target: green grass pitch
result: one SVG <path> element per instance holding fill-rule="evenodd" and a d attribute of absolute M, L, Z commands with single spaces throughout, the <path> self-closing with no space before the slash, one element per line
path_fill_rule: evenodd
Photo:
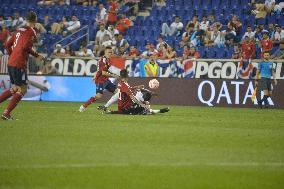
<path fill-rule="evenodd" d="M 20 120 L 14 121 L 0 121 L 0 189 L 11 189 L 105 189 L 197 189 L 202 188 L 215 189 L 279 189 L 284 187 L 284 110 L 271 110 L 224 108 L 188 107 L 172 106 L 170 113 L 150 116 L 103 115 L 95 109 L 98 104 L 93 105 L 83 113 L 77 112 L 80 103 L 30 102 L 22 102 L 13 114 Z M 1 112 L 7 104 L 0 104 Z"/>

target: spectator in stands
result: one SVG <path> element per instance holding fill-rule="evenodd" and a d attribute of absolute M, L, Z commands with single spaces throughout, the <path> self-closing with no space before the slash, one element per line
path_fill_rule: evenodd
<path fill-rule="evenodd" d="M 44 26 L 40 23 L 36 23 L 35 26 L 36 31 L 39 33 L 47 33 L 47 32 Z"/>
<path fill-rule="evenodd" d="M 118 47 L 115 52 L 115 55 L 122 57 L 127 57 L 128 55 L 125 48 L 122 46 L 120 47 Z"/>
<path fill-rule="evenodd" d="M 103 37 L 103 40 L 102 45 L 104 48 L 110 46 L 111 46 L 111 47 L 115 45 L 114 41 L 112 40 L 111 39 L 109 34 L 105 34 Z"/>
<path fill-rule="evenodd" d="M 68 33 L 72 33 L 79 29 L 80 27 L 80 22 L 75 14 L 74 16 L 73 14 L 71 21 L 68 22 L 68 27 L 65 29 L 68 31 L 63 32 L 63 35 L 66 35 Z"/>
<path fill-rule="evenodd" d="M 0 15 L 0 28 L 4 22 L 5 24 L 5 21 L 3 15 Z"/>
<path fill-rule="evenodd" d="M 126 15 L 121 15 L 118 20 L 117 25 L 116 23 L 116 28 L 120 33 L 125 34 L 126 30 L 133 25 L 133 22 L 129 19 L 124 16 Z"/>
<path fill-rule="evenodd" d="M 44 16 L 43 26 L 46 30 L 47 33 L 51 32 L 51 24 L 49 20 L 49 16 L 47 15 Z"/>
<path fill-rule="evenodd" d="M 166 7 L 166 3 L 165 0 L 156 0 L 155 5 L 159 7 L 160 8 L 164 7 L 165 5 Z"/>
<path fill-rule="evenodd" d="M 198 31 L 199 29 L 199 25 L 198 16 L 196 15 L 194 15 L 191 21 L 188 22 L 186 26 L 187 27 L 191 24 L 193 24 L 194 28 L 194 31 Z"/>
<path fill-rule="evenodd" d="M 267 14 L 267 12 L 265 8 L 264 2 L 262 1 L 260 1 L 258 2 L 254 4 L 253 4 L 255 8 L 254 9 L 252 12 L 254 15 L 255 13 L 255 18 L 257 19 L 261 18 L 265 18 Z"/>
<path fill-rule="evenodd" d="M 275 33 L 272 39 L 273 43 L 277 45 L 282 41 L 284 40 L 284 30 L 278 25 L 275 26 L 276 30 Z"/>
<path fill-rule="evenodd" d="M 274 53 L 271 57 L 271 58 L 278 59 L 284 59 L 284 41 L 283 39 L 280 43 L 279 47 Z"/>
<path fill-rule="evenodd" d="M 248 59 L 254 59 L 256 55 L 256 49 L 254 43 L 249 37 L 250 36 L 245 36 L 244 39 L 243 43 L 242 41 L 242 46 L 243 58 Z"/>
<path fill-rule="evenodd" d="M 160 47 L 160 45 L 164 45 L 164 44 L 168 45 L 164 40 L 162 35 L 161 34 L 158 38 L 158 42 L 156 46 L 156 49 L 159 49 Z"/>
<path fill-rule="evenodd" d="M 51 33 L 54 34 L 59 34 L 63 32 L 63 30 L 65 30 L 68 26 L 68 20 L 67 16 L 63 16 L 61 22 L 59 23 L 53 23 L 51 27 Z"/>
<path fill-rule="evenodd" d="M 189 51 L 188 58 L 193 58 L 197 59 L 200 58 L 200 54 L 197 50 L 196 52 L 196 48 L 193 46 L 191 47 L 190 47 Z"/>
<path fill-rule="evenodd" d="M 65 56 L 65 49 L 60 45 L 62 44 L 56 44 L 54 51 L 53 50 L 53 55 L 58 57 Z"/>
<path fill-rule="evenodd" d="M 275 31 L 275 27 L 273 23 L 269 23 L 268 26 L 268 31 L 270 40 L 271 39 L 273 39 Z"/>
<path fill-rule="evenodd" d="M 252 27 L 251 26 L 247 26 L 247 30 L 243 36 L 242 38 L 242 42 L 244 40 L 245 36 L 247 36 L 252 40 L 254 40 L 255 36 L 255 32 L 252 31 Z"/>
<path fill-rule="evenodd" d="M 104 37 L 106 34 L 110 36 L 112 34 L 107 30 L 105 29 L 105 25 L 103 24 L 101 24 L 100 27 L 101 28 L 97 31 L 95 41 L 95 45 L 102 45 L 104 38 Z"/>
<path fill-rule="evenodd" d="M 40 5 L 49 6 L 56 4 L 53 2 L 56 0 L 43 0 L 41 1 L 40 1 L 36 4 Z"/>
<path fill-rule="evenodd" d="M 13 22 L 13 18 L 11 16 L 7 16 L 7 19 L 5 21 L 6 27 L 9 28 L 10 32 L 11 31 L 13 30 L 12 26 Z"/>
<path fill-rule="evenodd" d="M 26 25 L 26 21 L 22 18 L 24 17 L 21 17 L 19 13 L 17 11 L 14 15 L 14 20 L 13 18 L 12 26 L 13 30 L 15 30 L 21 27 L 24 27 Z"/>
<path fill-rule="evenodd" d="M 131 46 L 129 51 L 128 56 L 131 58 L 135 58 L 139 57 L 140 54 L 139 53 L 138 49 L 133 46 Z"/>
<path fill-rule="evenodd" d="M 154 45 L 149 43 L 148 41 L 145 47 L 145 51 L 142 53 L 142 57 L 144 58 L 148 58 L 156 56 L 158 53 L 158 51 L 156 50 Z"/>
<path fill-rule="evenodd" d="M 237 16 L 238 15 L 233 15 L 231 20 L 228 24 L 228 28 L 230 24 L 234 29 L 235 33 L 236 31 L 236 36 L 240 36 L 242 31 L 242 24 L 241 22 Z M 239 39 L 238 41 L 240 41 Z"/>
<path fill-rule="evenodd" d="M 144 66 L 144 68 L 146 72 L 146 77 L 158 77 L 159 75 L 159 66 L 157 62 L 156 63 L 155 59 L 151 58 Z"/>
<path fill-rule="evenodd" d="M 171 59 L 176 58 L 177 54 L 175 50 L 172 46 L 168 45 L 167 44 L 166 57 L 167 59 Z"/>
<path fill-rule="evenodd" d="M 265 9 L 267 13 L 272 13 L 270 12 L 274 11 L 275 5 L 276 5 L 275 0 L 265 0 L 265 4 L 263 5 L 265 5 Z"/>
<path fill-rule="evenodd" d="M 67 45 L 65 49 L 65 56 L 75 56 L 75 53 L 72 49 L 70 45 Z"/>
<path fill-rule="evenodd" d="M 105 26 L 107 19 L 107 11 L 103 4 L 101 4 L 103 3 L 99 4 L 99 12 L 97 13 L 96 20 L 96 25 L 99 25 L 104 24 Z"/>
<path fill-rule="evenodd" d="M 218 47 L 224 46 L 224 37 L 220 31 L 219 30 L 218 26 L 216 25 L 213 26 L 213 31 L 209 31 L 208 33 L 209 39 L 208 45 L 211 46 L 220 46 Z"/>
<path fill-rule="evenodd" d="M 126 50 L 129 48 L 129 44 L 126 39 L 124 39 L 122 34 L 118 34 L 118 35 L 115 40 L 116 40 L 116 43 L 115 44 L 118 49 L 120 48 L 118 47 L 124 47 L 125 51 Z"/>
<path fill-rule="evenodd" d="M 109 0 L 108 3 L 109 7 L 107 17 L 107 25 L 115 25 L 117 21 L 118 4 L 116 1 L 117 0 Z"/>
<path fill-rule="evenodd" d="M 203 15 L 202 20 L 202 22 L 200 22 L 199 27 L 200 30 L 207 31 L 210 25 L 209 21 L 207 20 L 207 16 L 205 15 Z"/>
<path fill-rule="evenodd" d="M 264 32 L 263 37 L 263 38 L 260 43 L 261 50 L 262 54 L 261 52 L 261 57 L 263 57 L 263 53 L 266 52 L 271 52 L 271 51 L 273 47 L 273 43 L 271 39 L 269 39 L 269 34 L 268 32 Z"/>
<path fill-rule="evenodd" d="M 166 50 L 167 52 L 166 45 L 165 44 L 161 44 L 160 46 L 159 44 L 159 49 L 156 50 L 158 50 L 157 57 L 157 58 L 162 59 L 166 59 Z"/>
<path fill-rule="evenodd" d="M 210 26 L 215 23 L 215 18 L 214 14 L 209 14 L 208 18 L 209 24 Z"/>
<path fill-rule="evenodd" d="M 75 52 L 76 56 L 85 57 L 94 57 L 94 55 L 92 51 L 92 50 L 87 48 L 85 44 L 83 47 L 81 47 L 79 52 L 76 53 Z"/>
<path fill-rule="evenodd" d="M 242 56 L 241 49 L 240 49 L 238 44 L 235 44 L 234 46 L 234 50 L 231 56 L 232 59 L 240 59 Z"/>
<path fill-rule="evenodd" d="M 88 0 L 77 0 L 76 3 L 77 5 L 88 6 L 92 5 L 92 2 Z"/>
<path fill-rule="evenodd" d="M 236 39 L 236 32 L 235 32 L 232 24 L 228 24 L 227 29 L 226 28 L 225 32 L 223 32 L 225 40 L 225 45 L 228 47 L 232 47 L 237 40 Z"/>
<path fill-rule="evenodd" d="M 255 40 L 257 43 L 261 41 L 262 39 L 264 31 L 265 33 L 264 26 L 262 25 L 258 25 L 256 28 L 255 33 L 254 31 L 255 35 Z"/>
<path fill-rule="evenodd" d="M 108 30 L 111 40 L 114 40 L 114 36 L 115 34 L 119 34 L 119 31 L 116 29 L 115 29 L 113 25 L 109 25 L 108 28 Z"/>
<path fill-rule="evenodd" d="M 162 33 L 160 33 L 164 36 L 180 35 L 183 28 L 183 24 L 180 20 L 180 17 L 179 16 L 175 16 L 175 20 L 174 21 L 170 26 L 170 28 L 167 23 L 163 23 L 162 26 Z"/>
<path fill-rule="evenodd" d="M 1 45 L 4 44 L 11 34 L 10 33 L 9 29 L 7 28 L 5 23 L 4 22 L 0 28 L 0 39 Z"/>
<path fill-rule="evenodd" d="M 180 46 L 182 47 L 186 45 L 188 46 L 192 45 L 192 41 L 196 38 L 197 31 L 194 30 L 194 25 L 195 24 L 191 23 L 189 24 L 188 24 L 186 28 L 186 33 L 185 31 L 182 35 L 182 40 L 180 42 Z"/>

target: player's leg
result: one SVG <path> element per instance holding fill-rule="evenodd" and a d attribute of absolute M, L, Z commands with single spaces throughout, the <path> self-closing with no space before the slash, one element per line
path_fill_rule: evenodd
<path fill-rule="evenodd" d="M 260 100 L 259 104 L 262 104 L 264 101 L 265 107 L 268 107 L 269 103 L 268 102 L 269 95 L 269 91 L 271 91 L 271 84 L 270 79 L 262 79 L 262 87 L 264 94 L 263 98 Z"/>
<path fill-rule="evenodd" d="M 11 97 L 14 93 L 14 89 L 12 86 L 12 88 L 5 90 L 0 96 L 0 103 L 4 102 L 6 100 Z M 8 72 L 10 79 L 11 84 L 14 86 L 15 81 L 14 81 L 13 77 L 14 78 L 13 68 L 12 68 L 8 66 Z"/>
<path fill-rule="evenodd" d="M 154 114 L 159 113 L 165 113 L 169 111 L 170 110 L 167 106 L 167 108 L 163 108 L 158 110 L 150 109 L 150 113 Z"/>
<path fill-rule="evenodd" d="M 4 111 L 2 115 L 2 119 L 8 120 L 12 120 L 11 113 L 16 107 L 26 93 L 27 91 L 27 75 L 26 71 L 14 68 L 14 75 L 13 73 L 14 79 L 13 77 L 15 84 L 13 88 L 14 93 L 7 107 Z"/>
<path fill-rule="evenodd" d="M 114 93 L 114 94 L 105 105 L 104 105 L 97 107 L 99 110 L 103 110 L 106 111 L 109 106 L 116 102 L 117 102 L 119 95 L 118 91 L 116 87 L 116 85 L 109 81 L 105 88 L 106 89 L 110 92 L 113 93 Z"/>

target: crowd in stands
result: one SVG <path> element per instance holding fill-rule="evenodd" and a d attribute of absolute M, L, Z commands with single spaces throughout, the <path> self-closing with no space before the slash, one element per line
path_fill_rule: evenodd
<path fill-rule="evenodd" d="M 160 32 L 158 37 L 153 40 L 144 39 L 140 41 L 134 40 L 137 36 L 128 32 L 134 27 L 139 29 L 139 21 L 131 18 L 135 18 L 137 13 L 137 0 L 109 0 L 105 1 L 93 0 L 44 0 L 36 2 L 39 7 L 46 6 L 94 6 L 98 10 L 93 18 L 88 18 L 93 20 L 93 24 L 89 25 L 89 29 L 95 31 L 91 37 L 94 43 L 87 44 L 82 42 L 79 49 L 73 49 L 71 45 L 56 44 L 52 54 L 55 56 L 69 56 L 98 57 L 103 49 L 107 46 L 112 46 L 115 54 L 129 58 L 135 58 L 139 57 L 148 58 L 170 59 L 175 58 L 185 59 L 190 58 L 211 58 L 210 53 L 215 53 L 214 58 L 260 58 L 262 53 L 266 51 L 272 52 L 274 58 L 283 58 L 284 44 L 284 34 L 283 25 L 278 25 L 275 21 L 267 24 L 260 21 L 267 16 L 274 15 L 283 16 L 283 10 L 281 10 L 282 3 L 278 4 L 273 0 L 253 0 L 248 5 L 250 8 L 246 14 L 250 16 L 253 15 L 257 20 L 253 23 L 244 25 L 242 21 L 237 15 L 233 14 L 227 20 L 221 17 L 217 19 L 215 15 L 211 13 L 200 15 L 194 14 L 187 20 L 183 20 L 182 16 L 174 15 L 170 18 L 164 18 L 163 22 L 153 27 Z M 83 25 L 80 17 L 74 14 L 69 17 L 64 15 L 63 17 L 57 20 L 47 14 L 40 18 L 36 28 L 39 33 L 39 38 L 36 47 L 40 49 L 44 42 L 40 36 L 46 34 L 64 37 L 79 30 Z M 0 53 L 4 53 L 3 44 L 8 38 L 17 28 L 25 26 L 26 22 L 24 17 L 19 12 L 15 12 L 14 15 L 0 15 Z M 163 0 L 157 0 L 153 9 L 161 10 L 166 7 L 168 2 Z M 210 49 L 218 49 L 217 53 Z M 169 24 L 170 19 L 173 21 Z"/>

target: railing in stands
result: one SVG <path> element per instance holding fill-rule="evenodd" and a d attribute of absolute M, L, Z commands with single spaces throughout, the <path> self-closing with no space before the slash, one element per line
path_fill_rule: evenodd
<path fill-rule="evenodd" d="M 51 50 L 47 53 L 50 55 L 53 51 L 55 47 L 57 44 L 61 44 L 63 49 L 64 47 L 65 49 L 65 47 L 74 43 L 78 41 L 79 40 L 84 39 L 82 38 L 86 37 L 86 44 L 90 43 L 89 42 L 89 29 L 88 25 L 86 25 L 84 26 L 78 30 L 65 37 L 58 41 L 53 45 L 52 46 Z M 74 37 L 76 38 L 72 40 L 72 37 Z M 82 32 L 82 36 L 81 34 Z"/>

